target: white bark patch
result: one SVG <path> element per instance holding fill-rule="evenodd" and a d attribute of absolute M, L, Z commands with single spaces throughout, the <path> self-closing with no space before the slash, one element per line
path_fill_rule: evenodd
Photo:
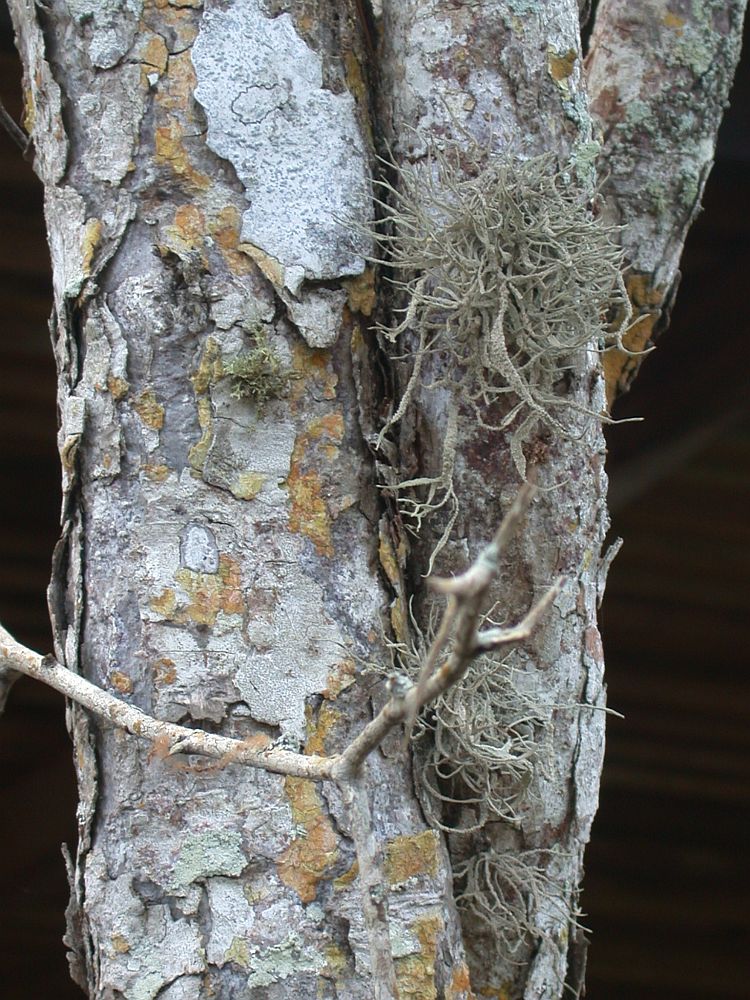
<path fill-rule="evenodd" d="M 101 941 L 98 952 L 101 980 L 130 1000 L 153 1000 L 167 984 L 185 974 L 203 972 L 205 965 L 199 930 L 195 924 L 184 920 L 173 920 L 167 905 L 159 904 L 145 906 L 132 890 L 132 873 L 125 873 L 114 879 L 109 878 L 100 858 L 89 862 L 86 873 L 87 899 L 90 905 L 100 904 L 110 915 L 109 940 Z"/>
<path fill-rule="evenodd" d="M 61 310 L 65 298 L 74 298 L 80 291 L 86 278 L 84 247 L 86 208 L 83 198 L 74 188 L 48 186 L 45 190 L 45 213 L 51 258 L 55 265 L 53 272 L 53 288 L 56 307 Z"/>
<path fill-rule="evenodd" d="M 183 842 L 172 875 L 172 889 L 176 891 L 186 888 L 197 879 L 215 875 L 238 876 L 246 865 L 240 832 L 230 830 L 207 830 L 197 834 L 187 834 Z"/>
<path fill-rule="evenodd" d="M 217 573 L 219 566 L 219 553 L 214 534 L 207 526 L 192 522 L 186 527 L 181 536 L 180 543 L 180 554 L 181 564 L 187 568 L 198 572 L 209 573 Z"/>
<path fill-rule="evenodd" d="M 66 5 L 71 15 L 79 24 L 88 26 L 90 34 L 87 40 L 89 57 L 93 65 L 102 69 L 107 69 L 116 65 L 129 52 L 143 9 L 142 0 L 67 0 Z"/>
<path fill-rule="evenodd" d="M 284 14 L 272 19 L 265 16 L 258 0 L 238 0 L 225 11 L 211 4 L 206 11 L 191 55 L 199 83 L 194 94 L 205 110 L 208 122 L 207 144 L 218 155 L 231 162 L 244 186 L 250 206 L 243 216 L 241 239 L 279 263 L 280 285 L 297 298 L 303 281 L 327 280 L 362 273 L 369 240 L 353 232 L 348 222 L 368 217 L 371 205 L 364 143 L 356 118 L 354 100 L 349 93 L 335 94 L 323 88 L 322 60 L 296 33 L 291 16 Z M 316 347 L 334 341 L 337 327 L 330 323 L 328 332 L 318 333 Z"/>

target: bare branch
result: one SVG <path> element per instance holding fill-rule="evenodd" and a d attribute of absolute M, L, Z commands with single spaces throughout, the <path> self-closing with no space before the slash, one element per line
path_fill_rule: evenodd
<path fill-rule="evenodd" d="M 102 720 L 124 729 L 133 735 L 164 744 L 168 752 L 202 755 L 219 760 L 227 758 L 234 762 L 276 773 L 319 780 L 330 777 L 331 759 L 304 755 L 279 749 L 258 749 L 243 741 L 154 719 L 139 709 L 124 702 L 62 666 L 50 657 L 44 657 L 16 642 L 5 629 L 0 626 L 0 667 L 16 671 L 41 681 L 86 708 Z"/>
<path fill-rule="evenodd" d="M 28 152 L 31 142 L 31 138 L 21 129 L 0 101 L 0 125 L 5 130 L 17 147 L 21 150 L 24 155 Z"/>

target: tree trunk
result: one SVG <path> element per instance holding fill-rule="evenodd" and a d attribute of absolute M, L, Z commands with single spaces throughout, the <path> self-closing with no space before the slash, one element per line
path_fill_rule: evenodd
<path fill-rule="evenodd" d="M 627 260 L 652 288 L 671 288 L 686 227 L 697 205 L 738 50 L 741 4 L 658 22 L 676 35 L 659 53 L 665 81 L 693 71 L 701 79 L 700 137 L 682 167 L 695 183 L 668 198 L 653 229 L 674 234 L 645 264 L 627 240 L 638 228 L 628 186 L 618 186 L 620 98 L 605 95 L 604 37 L 617 34 L 624 77 L 636 42 L 622 37 L 617 3 L 600 3 L 587 84 L 577 2 L 386 0 L 383 11 L 357 0 L 252 0 L 107 3 L 12 0 L 36 169 L 44 184 L 55 293 L 52 333 L 58 372 L 64 500 L 50 601 L 59 662 L 160 719 L 313 753 L 334 752 L 358 732 L 384 700 L 384 676 L 412 670 L 435 610 L 423 577 L 458 573 L 490 538 L 527 473 L 541 489 L 493 598 L 492 619 L 516 619 L 561 573 L 567 581 L 536 638 L 510 660 L 479 666 L 459 693 L 415 724 L 414 768 L 396 738 L 367 760 L 367 788 L 389 889 L 386 901 L 400 997 L 559 997 L 582 986 L 586 947 L 575 917 L 583 854 L 595 812 L 604 741 L 603 655 L 595 617 L 605 578 L 604 374 L 595 342 L 571 349 L 549 383 L 552 404 L 504 390 L 478 411 L 474 361 L 442 342 L 422 355 L 417 322 L 393 346 L 387 333 L 416 299 L 410 272 L 400 292 L 377 277 L 369 261 L 409 233 L 392 205 L 434 213 L 447 179 L 474 193 L 500 162 L 523 213 L 515 176 L 533 177 L 527 201 L 571 211 L 575 232 L 604 239 L 600 256 L 609 260 L 611 231 L 591 221 L 601 127 L 613 195 L 601 210 L 625 228 Z M 72 867 L 67 939 L 73 976 L 92 998 L 369 998 L 376 994 L 354 863 L 350 811 L 335 785 L 177 759 L 97 723 L 72 703 L 68 709 L 80 790 L 78 851 Z M 501 326 L 497 305 L 476 319 L 477 357 Z M 386 224 L 372 236 L 373 178 L 387 182 Z M 604 309 L 629 311 L 612 281 L 610 301 L 592 293 L 592 330 Z M 699 67 L 684 48 L 700 28 Z M 642 285 L 629 279 L 628 293 L 640 315 Z M 682 144 L 685 123 L 663 140 Z M 630 153 L 645 172 L 651 154 Z M 723 72 L 700 75 L 706 58 Z M 620 385 L 624 361 L 609 380 Z"/>

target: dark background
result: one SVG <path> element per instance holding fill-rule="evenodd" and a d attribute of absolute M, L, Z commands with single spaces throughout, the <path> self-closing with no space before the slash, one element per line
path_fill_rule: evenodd
<path fill-rule="evenodd" d="M 613 428 L 609 434 L 613 534 L 626 542 L 611 571 L 603 615 L 610 705 L 626 716 L 610 720 L 601 802 L 588 854 L 582 920 L 592 931 L 587 994 L 593 1000 L 728 1000 L 750 997 L 750 895 L 748 891 L 750 695 L 748 644 L 750 581 L 750 323 L 747 316 L 750 291 L 750 67 L 746 56 L 735 85 L 701 215 L 688 240 L 673 323 L 615 415 L 643 415 L 646 421 Z M 47 330 L 51 299 L 40 184 L 5 132 L 0 134 L 0 619 L 19 640 L 45 653 L 51 646 L 44 596 L 59 514 L 59 476 L 56 446 L 55 378 Z M 62 698 L 43 686 L 24 679 L 13 690 L 0 732 L 0 996 L 10 1000 L 79 998 L 82 993 L 69 981 L 61 938 L 67 893 L 60 843 L 75 844 L 75 787 Z M 3 5 L 0 18 L 0 96 L 7 110 L 20 119 L 19 69 Z"/>

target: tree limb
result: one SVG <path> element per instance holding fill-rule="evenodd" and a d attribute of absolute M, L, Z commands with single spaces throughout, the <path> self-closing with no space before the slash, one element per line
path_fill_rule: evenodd
<path fill-rule="evenodd" d="M 383 874 L 380 848 L 376 841 L 362 765 L 393 728 L 403 723 L 410 727 L 420 710 L 462 679 L 473 659 L 479 654 L 519 644 L 527 640 L 561 588 L 561 580 L 556 581 L 516 627 L 478 630 L 485 599 L 498 571 L 500 556 L 518 527 L 536 491 L 528 482 L 521 490 L 494 537 L 466 572 L 452 579 L 433 579 L 430 585 L 448 598 L 442 621 L 421 670 L 418 683 L 407 688 L 396 684 L 386 705 L 341 754 L 328 757 L 310 756 L 271 747 L 260 749 L 250 740 L 242 741 L 154 719 L 134 706 L 127 704 L 56 662 L 24 647 L 0 626 L 0 685 L 16 671 L 41 681 L 84 707 L 103 720 L 165 747 L 167 755 L 196 754 L 281 774 L 317 780 L 334 780 L 339 786 L 348 811 L 358 864 L 364 921 L 369 941 L 375 1000 L 398 1000 L 399 994 L 389 936 L 387 909 L 387 884 Z M 452 650 L 445 651 L 453 634 Z"/>

